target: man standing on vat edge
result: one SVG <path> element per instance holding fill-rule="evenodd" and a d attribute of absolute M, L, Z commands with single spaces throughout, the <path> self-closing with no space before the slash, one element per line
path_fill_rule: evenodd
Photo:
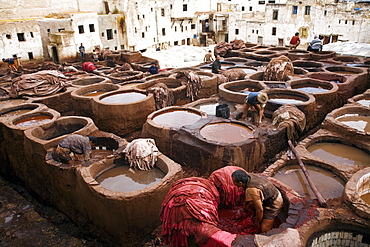
<path fill-rule="evenodd" d="M 61 141 L 59 143 L 55 151 L 57 155 L 62 163 L 73 164 L 72 158 L 74 158 L 74 160 L 78 160 L 77 154 L 82 156 L 83 154 L 85 162 L 89 160 L 92 152 L 91 147 L 92 145 L 96 145 L 97 141 L 97 138 L 93 136 L 88 137 L 77 134 L 73 134 L 68 136 Z"/>
<path fill-rule="evenodd" d="M 249 173 L 248 174 L 242 170 L 236 170 L 231 175 L 235 186 L 242 187 L 245 191 L 245 196 L 244 209 L 251 209 L 255 211 L 255 225 L 260 226 L 262 234 L 272 229 L 275 218 L 278 216 L 283 204 L 283 199 L 279 190 L 269 181 L 255 174 Z"/>
<path fill-rule="evenodd" d="M 260 92 L 252 92 L 248 94 L 248 95 L 243 106 L 243 113 L 241 119 L 242 120 L 244 120 L 247 116 L 249 108 L 252 107 L 256 110 L 259 115 L 259 120 L 258 124 L 261 124 L 262 122 L 262 118 L 264 114 L 264 109 L 268 100 L 268 96 L 266 93 Z"/>

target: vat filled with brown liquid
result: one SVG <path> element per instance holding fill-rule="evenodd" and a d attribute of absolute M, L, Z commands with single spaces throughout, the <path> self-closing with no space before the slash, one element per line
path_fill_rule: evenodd
<path fill-rule="evenodd" d="M 12 110 L 0 115 L 0 117 L 13 117 L 17 116 L 22 115 L 31 111 L 35 109 L 27 108 L 29 109 L 22 109 Z"/>
<path fill-rule="evenodd" d="M 344 189 L 345 182 L 339 177 L 330 171 L 320 167 L 308 164 L 305 164 L 307 170 L 312 180 L 318 189 L 321 195 L 326 199 L 340 197 Z M 316 197 L 309 185 L 303 172 L 299 165 L 287 165 L 278 170 L 276 174 L 273 177 L 284 183 L 289 186 L 298 193 L 302 196 L 309 198 L 316 198 Z"/>
<path fill-rule="evenodd" d="M 98 96 L 107 92 L 109 91 L 96 90 L 91 92 L 81 95 L 87 97 L 93 97 Z"/>
<path fill-rule="evenodd" d="M 365 194 L 364 194 L 360 196 L 363 201 L 369 205 L 370 205 L 370 192 Z"/>
<path fill-rule="evenodd" d="M 351 128 L 355 129 L 359 131 L 366 132 L 370 132 L 370 117 L 361 115 L 359 114 L 345 114 L 336 118 L 335 119 L 340 122 L 346 125 Z"/>
<path fill-rule="evenodd" d="M 99 100 L 105 103 L 112 104 L 126 104 L 139 101 L 147 97 L 147 95 L 142 93 L 134 92 L 122 92 L 124 93 L 119 93 L 110 95 L 102 98 Z"/>
<path fill-rule="evenodd" d="M 353 146 L 348 145 L 336 142 L 320 142 L 309 146 L 307 149 L 311 154 L 329 162 L 333 162 L 333 163 L 351 166 L 357 165 L 360 166 L 370 166 L 370 155 L 365 151 L 360 149 Z"/>
<path fill-rule="evenodd" d="M 237 143 L 245 141 L 248 139 L 253 137 L 253 131 L 249 128 L 243 125 L 234 123 L 215 123 L 213 124 L 208 124 L 203 127 L 200 131 L 201 136 L 207 140 L 216 142 L 221 143 L 225 143 L 229 144 L 233 143 Z"/>
<path fill-rule="evenodd" d="M 122 166 L 116 166 L 104 172 L 96 177 L 96 181 L 100 183 L 101 186 L 109 190 L 119 192 L 127 192 L 140 190 L 152 185 L 160 181 L 165 175 L 160 169 L 154 168 L 150 170 L 145 171 L 137 170 L 131 170 L 127 164 Z"/>
<path fill-rule="evenodd" d="M 37 125 L 46 123 L 51 121 L 52 117 L 53 116 L 45 115 L 36 115 L 27 118 L 19 119 L 21 120 L 16 120 L 13 124 L 19 127 L 29 127 Z"/>
<path fill-rule="evenodd" d="M 153 122 L 159 125 L 170 127 L 179 127 L 195 123 L 199 120 L 201 119 L 201 115 L 191 111 L 185 110 L 171 110 L 173 111 L 168 111 L 158 115 L 153 118 Z"/>

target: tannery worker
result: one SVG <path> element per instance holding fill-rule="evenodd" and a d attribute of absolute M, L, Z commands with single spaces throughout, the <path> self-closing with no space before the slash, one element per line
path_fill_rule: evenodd
<path fill-rule="evenodd" d="M 92 145 L 97 143 L 97 138 L 93 136 L 88 136 L 90 137 L 80 135 L 78 134 L 73 134 L 68 136 L 61 141 L 59 143 L 56 149 L 56 153 L 62 163 L 72 164 L 72 157 L 74 157 L 74 160 L 78 160 L 77 154 L 78 155 L 83 155 L 85 162 L 89 160 L 92 152 L 91 147 Z"/>
<path fill-rule="evenodd" d="M 279 214 L 283 204 L 283 199 L 279 190 L 269 181 L 255 174 L 247 173 L 242 170 L 237 170 L 231 174 L 235 186 L 242 187 L 245 191 L 245 200 L 244 209 L 253 209 L 255 212 L 255 225 L 260 226 L 262 234 L 272 229 L 275 217 Z"/>
<path fill-rule="evenodd" d="M 254 107 L 257 112 L 259 115 L 259 122 L 257 123 L 261 124 L 265 106 L 268 100 L 268 96 L 266 93 L 260 92 L 250 92 L 246 98 L 245 103 L 243 106 L 243 113 L 241 118 L 243 121 L 246 117 L 248 113 L 248 111 L 250 107 Z"/>
<path fill-rule="evenodd" d="M 218 74 L 222 72 L 221 65 L 221 60 L 220 62 L 221 58 L 220 55 L 216 55 L 216 59 L 212 64 L 212 73 L 214 73 Z"/>
<path fill-rule="evenodd" d="M 151 66 L 148 70 L 149 73 L 153 75 L 156 74 L 158 74 L 158 67 L 154 61 L 152 61 L 151 64 Z"/>

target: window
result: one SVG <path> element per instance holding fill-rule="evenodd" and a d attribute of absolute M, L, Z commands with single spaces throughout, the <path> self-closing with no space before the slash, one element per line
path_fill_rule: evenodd
<path fill-rule="evenodd" d="M 268 3 L 275 3 L 275 0 L 268 0 Z"/>
<path fill-rule="evenodd" d="M 311 6 L 305 6 L 305 15 L 310 15 L 310 10 Z"/>
<path fill-rule="evenodd" d="M 50 33 L 50 29 L 47 29 L 47 32 Z"/>
<path fill-rule="evenodd" d="M 11 35 L 10 34 L 6 34 L 6 38 L 9 39 L 11 39 Z"/>
<path fill-rule="evenodd" d="M 106 30 L 107 36 L 107 40 L 109 40 L 113 39 L 113 34 L 112 29 L 108 29 Z"/>
<path fill-rule="evenodd" d="M 242 7 L 242 11 L 245 11 L 245 7 L 243 5 Z"/>
<path fill-rule="evenodd" d="M 145 15 L 142 15 L 142 18 L 145 19 Z"/>
<path fill-rule="evenodd" d="M 272 30 L 272 35 L 275 36 L 276 34 L 276 27 L 273 27 Z"/>
<path fill-rule="evenodd" d="M 57 32 L 60 32 L 64 30 L 65 30 L 65 28 L 61 28 L 57 30 L 59 31 Z"/>
<path fill-rule="evenodd" d="M 101 36 L 104 37 L 105 35 L 104 31 L 103 33 L 102 31 Z"/>
<path fill-rule="evenodd" d="M 78 26 L 78 29 L 80 34 L 84 33 L 84 29 L 83 25 L 79 25 L 81 26 Z"/>
<path fill-rule="evenodd" d="M 254 29 L 253 28 L 252 33 L 254 33 Z"/>
<path fill-rule="evenodd" d="M 196 28 L 195 24 L 191 24 L 191 29 L 195 29 Z"/>
<path fill-rule="evenodd" d="M 178 45 L 178 41 L 174 41 L 174 45 Z"/>
<path fill-rule="evenodd" d="M 327 15 L 327 11 L 325 9 L 324 14 L 325 17 Z"/>
<path fill-rule="evenodd" d="M 34 37 L 33 32 L 30 32 L 30 35 L 33 39 Z"/>
<path fill-rule="evenodd" d="M 24 33 L 17 33 L 18 41 L 25 41 Z"/>
<path fill-rule="evenodd" d="M 185 31 L 184 30 L 183 26 L 181 26 L 181 32 Z"/>
<path fill-rule="evenodd" d="M 109 5 L 107 1 L 102 2 L 104 3 L 105 11 L 106 14 L 109 14 L 110 10 L 109 9 Z"/>
<path fill-rule="evenodd" d="M 273 10 L 273 15 L 272 19 L 274 20 L 278 20 L 278 10 Z"/>
<path fill-rule="evenodd" d="M 301 31 L 301 35 L 299 35 L 303 38 L 307 38 L 308 37 L 308 33 L 307 28 L 302 28 Z"/>
<path fill-rule="evenodd" d="M 89 31 L 91 32 L 95 32 L 95 29 L 94 24 L 89 24 Z"/>
<path fill-rule="evenodd" d="M 339 20 L 339 25 L 341 22 L 341 20 Z"/>
<path fill-rule="evenodd" d="M 163 7 L 161 10 L 161 16 L 165 16 L 165 11 Z"/>
<path fill-rule="evenodd" d="M 258 30 L 256 30 L 256 34 L 258 34 Z"/>
<path fill-rule="evenodd" d="M 166 35 L 165 28 L 162 28 L 162 36 L 165 36 Z"/>
<path fill-rule="evenodd" d="M 238 35 L 239 33 L 239 29 L 235 29 L 235 35 Z"/>
<path fill-rule="evenodd" d="M 355 25 L 355 21 L 352 21 L 352 25 Z"/>
<path fill-rule="evenodd" d="M 140 20 L 140 15 L 137 15 L 137 19 Z"/>
<path fill-rule="evenodd" d="M 146 25 L 145 29 L 146 33 L 148 31 L 148 27 Z"/>
<path fill-rule="evenodd" d="M 145 38 L 145 32 L 142 32 L 142 38 Z"/>
<path fill-rule="evenodd" d="M 349 21 L 345 20 L 345 24 L 349 23 L 347 22 Z"/>
<path fill-rule="evenodd" d="M 171 3 L 170 8 L 171 10 L 173 7 Z"/>
<path fill-rule="evenodd" d="M 183 11 L 187 11 L 187 4 L 183 4 Z"/>
<path fill-rule="evenodd" d="M 28 52 L 28 54 L 29 60 L 33 60 L 34 58 L 34 57 L 32 52 Z"/>
<path fill-rule="evenodd" d="M 175 26 L 175 32 L 177 32 L 177 26 Z"/>
<path fill-rule="evenodd" d="M 121 50 L 124 50 L 125 49 L 125 45 L 120 45 Z"/>
<path fill-rule="evenodd" d="M 265 4 L 265 1 L 259 1 L 259 3 L 260 5 Z"/>
<path fill-rule="evenodd" d="M 292 14 L 295 15 L 298 13 L 298 6 L 293 6 L 292 10 Z"/>
<path fill-rule="evenodd" d="M 251 7 L 249 7 L 249 11 L 252 11 L 253 8 Z"/>

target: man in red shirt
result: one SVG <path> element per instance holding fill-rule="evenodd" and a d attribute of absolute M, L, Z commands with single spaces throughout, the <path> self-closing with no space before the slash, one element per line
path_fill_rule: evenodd
<path fill-rule="evenodd" d="M 294 34 L 296 35 L 292 37 L 290 41 L 290 44 L 289 49 L 296 49 L 297 47 L 300 43 L 299 33 L 298 32 Z"/>

